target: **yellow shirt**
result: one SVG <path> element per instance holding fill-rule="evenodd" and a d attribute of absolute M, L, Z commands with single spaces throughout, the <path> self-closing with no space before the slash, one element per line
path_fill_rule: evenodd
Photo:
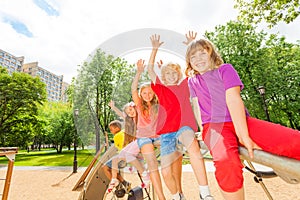
<path fill-rule="evenodd" d="M 115 147 L 120 151 L 123 147 L 124 139 L 124 134 L 125 134 L 123 130 L 119 131 L 119 132 L 115 134 L 113 138 Z"/>

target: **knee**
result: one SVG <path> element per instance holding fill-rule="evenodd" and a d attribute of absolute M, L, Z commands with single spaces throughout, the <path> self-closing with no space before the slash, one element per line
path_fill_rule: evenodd
<path fill-rule="evenodd" d="M 170 169 L 171 168 L 163 168 L 162 170 L 161 168 L 161 173 L 165 181 L 166 180 L 171 180 L 171 179 L 173 175 Z"/>
<path fill-rule="evenodd" d="M 193 131 L 191 130 L 185 130 L 178 138 L 179 142 L 181 142 L 188 151 L 189 151 L 189 150 L 191 146 L 194 142 L 195 140 L 195 136 Z"/>
<path fill-rule="evenodd" d="M 243 166 L 240 160 L 225 160 L 225 159 L 214 163 L 216 168 L 215 174 L 218 184 L 223 191 L 228 192 L 235 192 L 242 188 L 244 179 L 243 178 Z"/>

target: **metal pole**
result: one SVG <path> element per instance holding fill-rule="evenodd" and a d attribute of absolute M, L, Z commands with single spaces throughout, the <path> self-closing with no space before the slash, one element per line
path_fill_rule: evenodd
<path fill-rule="evenodd" d="M 74 154 L 73 169 L 73 173 L 77 173 L 77 127 L 74 134 Z M 75 120 L 75 128 L 76 126 L 77 119 L 79 112 L 79 110 L 77 109 L 74 110 Z"/>
<path fill-rule="evenodd" d="M 264 110 L 267 118 L 267 122 L 268 120 L 270 123 L 270 119 L 267 106 L 265 98 L 265 96 L 263 93 L 262 95 L 264 106 Z"/>
<path fill-rule="evenodd" d="M 269 121 L 271 121 L 269 115 L 267 106 L 265 96 L 265 87 L 263 86 L 259 86 L 257 89 L 259 92 L 263 100 L 263 104 L 265 113 L 266 115 L 267 121 L 271 122 Z"/>

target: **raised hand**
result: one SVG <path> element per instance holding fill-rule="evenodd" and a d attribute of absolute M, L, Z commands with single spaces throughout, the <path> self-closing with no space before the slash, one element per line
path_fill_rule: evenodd
<path fill-rule="evenodd" d="M 184 44 L 189 45 L 190 42 L 194 40 L 195 40 L 196 36 L 197 36 L 197 32 L 189 31 L 186 35 L 185 33 L 186 39 L 186 41 L 183 41 Z"/>
<path fill-rule="evenodd" d="M 139 59 L 136 64 L 137 68 L 137 70 L 140 74 L 141 73 L 143 72 L 145 68 L 145 63 L 144 65 L 145 60 L 141 59 Z"/>
<path fill-rule="evenodd" d="M 158 68 L 160 69 L 163 64 L 163 61 L 161 60 L 157 62 Z"/>
<path fill-rule="evenodd" d="M 155 34 L 150 37 L 150 38 L 152 46 L 154 49 L 158 49 L 164 42 L 160 42 L 160 35 L 157 35 Z"/>

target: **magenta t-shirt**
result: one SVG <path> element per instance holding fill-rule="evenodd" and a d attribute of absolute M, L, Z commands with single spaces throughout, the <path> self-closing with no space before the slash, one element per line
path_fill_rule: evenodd
<path fill-rule="evenodd" d="M 184 79 L 179 85 L 166 86 L 160 82 L 159 78 L 156 78 L 156 84 L 151 83 L 151 87 L 156 94 L 159 100 L 159 109 L 157 127 L 157 134 L 163 134 L 178 131 L 181 127 L 185 126 L 189 126 L 191 128 L 195 131 L 197 131 L 197 126 L 195 118 L 191 107 L 189 90 L 188 86 L 187 79 Z"/>
<path fill-rule="evenodd" d="M 244 86 L 238 74 L 231 64 L 223 64 L 217 69 L 207 72 L 202 75 L 198 74 L 194 77 L 188 79 L 188 83 L 190 90 L 191 97 L 197 97 L 200 109 L 202 122 L 204 124 L 211 122 L 215 123 L 232 121 L 228 108 L 226 104 L 226 95 L 225 93 L 227 89 L 237 86 L 240 86 L 242 91 Z M 249 115 L 246 109 L 245 110 L 246 115 Z"/>

